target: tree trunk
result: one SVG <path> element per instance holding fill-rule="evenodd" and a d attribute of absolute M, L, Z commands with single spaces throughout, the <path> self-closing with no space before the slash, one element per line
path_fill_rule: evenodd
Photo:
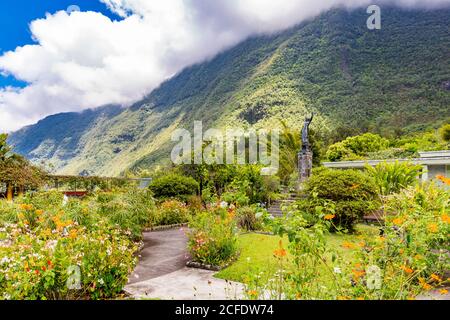
<path fill-rule="evenodd" d="M 22 186 L 19 187 L 18 196 L 22 196 L 24 193 L 24 187 Z"/>
<path fill-rule="evenodd" d="M 7 186 L 7 199 L 8 201 L 12 201 L 13 199 L 13 187 L 11 183 L 8 183 Z"/>

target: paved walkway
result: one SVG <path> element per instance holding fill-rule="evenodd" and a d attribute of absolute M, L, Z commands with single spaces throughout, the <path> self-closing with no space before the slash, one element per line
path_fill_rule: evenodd
<path fill-rule="evenodd" d="M 207 300 L 215 300 L 238 299 L 242 298 L 244 289 L 242 284 L 230 282 L 214 278 L 215 272 L 197 269 L 186 268 L 185 265 L 189 258 L 186 248 L 187 238 L 183 229 L 172 229 L 170 230 L 144 233 L 144 248 L 140 254 L 140 261 L 130 277 L 129 282 L 125 289 L 133 298 L 140 299 L 187 300 L 194 300 L 198 299 Z"/>
<path fill-rule="evenodd" d="M 139 255 L 139 263 L 130 277 L 129 284 L 137 283 L 162 276 L 181 269 L 185 267 L 186 263 L 189 259 L 189 256 L 186 250 L 186 245 L 187 239 L 185 231 L 181 228 L 162 231 L 148 232 L 144 233 L 144 247 Z"/>

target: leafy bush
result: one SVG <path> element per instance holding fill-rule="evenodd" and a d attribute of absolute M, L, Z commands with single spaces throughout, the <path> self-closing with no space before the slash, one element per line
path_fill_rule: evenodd
<path fill-rule="evenodd" d="M 403 189 L 417 182 L 417 177 L 421 174 L 422 166 L 418 165 L 413 165 L 409 163 L 401 163 L 397 161 L 394 163 L 381 163 L 374 167 L 367 165 L 366 168 L 369 174 L 375 181 L 378 187 L 378 192 L 382 195 L 387 195 L 397 193 Z"/>
<path fill-rule="evenodd" d="M 442 139 L 446 142 L 450 142 L 450 124 L 446 124 L 440 128 L 440 134 Z"/>
<path fill-rule="evenodd" d="M 189 223 L 190 231 L 188 235 L 188 249 L 194 261 L 208 265 L 221 266 L 226 264 L 236 256 L 238 251 L 237 240 L 237 229 L 234 217 L 234 213 L 219 209 L 217 212 L 203 212 L 195 216 Z"/>
<path fill-rule="evenodd" d="M 157 224 L 157 216 L 155 212 L 156 208 L 155 203 L 149 191 L 145 190 L 131 190 L 125 193 L 106 195 L 102 193 L 101 198 L 110 197 L 108 202 L 99 203 L 98 212 L 101 216 L 107 217 L 112 224 L 119 225 L 124 230 L 130 231 L 134 239 L 140 239 L 142 236 L 142 232 L 145 227 Z"/>
<path fill-rule="evenodd" d="M 158 207 L 157 220 L 157 225 L 168 225 L 179 224 L 188 222 L 190 216 L 190 212 L 185 204 L 176 200 L 169 200 L 164 202 Z"/>
<path fill-rule="evenodd" d="M 150 190 L 154 193 L 155 197 L 160 198 L 178 198 L 185 201 L 187 197 L 197 194 L 199 190 L 199 185 L 193 178 L 180 175 L 176 174 L 169 174 L 153 181 L 149 186 Z"/>
<path fill-rule="evenodd" d="M 333 220 L 334 225 L 340 228 L 344 228 L 349 230 L 353 230 L 353 225 L 366 214 L 378 208 L 378 200 L 377 187 L 373 179 L 363 172 L 355 170 L 335 170 L 322 168 L 314 172 L 312 177 L 307 182 L 305 186 L 305 191 L 308 196 L 308 201 L 302 201 L 298 203 L 306 213 L 312 215 L 316 215 L 316 207 L 321 206 L 330 201 L 334 203 L 335 209 L 335 216 Z"/>
<path fill-rule="evenodd" d="M 386 139 L 378 135 L 370 133 L 367 133 L 359 136 L 350 137 L 329 147 L 326 155 L 327 159 L 331 161 L 350 160 L 355 160 L 366 156 L 372 152 L 377 152 L 386 149 L 389 145 L 389 141 Z"/>
<path fill-rule="evenodd" d="M 256 206 L 245 206 L 247 207 L 238 208 L 236 216 L 238 226 L 242 229 L 248 231 L 253 231 L 262 230 L 264 226 L 263 222 L 265 217 L 264 216 L 268 213 L 263 209 Z"/>

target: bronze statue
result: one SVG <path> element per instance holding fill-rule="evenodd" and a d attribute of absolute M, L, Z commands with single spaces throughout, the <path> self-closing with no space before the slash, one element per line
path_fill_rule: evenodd
<path fill-rule="evenodd" d="M 311 117 L 306 117 L 305 119 L 304 126 L 302 130 L 302 150 L 304 150 L 305 151 L 310 149 L 309 134 L 309 127 L 314 117 L 314 113 L 312 113 Z"/>

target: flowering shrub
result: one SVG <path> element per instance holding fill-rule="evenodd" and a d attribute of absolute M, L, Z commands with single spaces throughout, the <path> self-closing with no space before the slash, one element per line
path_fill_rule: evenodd
<path fill-rule="evenodd" d="M 450 268 L 449 254 L 450 214 L 450 191 L 430 184 L 407 189 L 398 194 L 390 196 L 386 202 L 387 211 L 396 212 L 396 216 L 388 217 L 380 234 L 361 234 L 355 240 L 343 242 L 341 250 L 332 249 L 327 243 L 327 233 L 333 223 L 335 215 L 333 203 L 329 203 L 329 207 L 316 207 L 316 215 L 321 218 L 311 227 L 300 213 L 274 222 L 274 231 L 280 235 L 287 235 L 289 239 L 289 249 L 292 256 L 292 262 L 286 260 L 284 248 L 280 247 L 274 254 L 279 260 L 279 270 L 267 281 L 263 282 L 259 279 L 249 283 L 247 294 L 249 298 L 308 299 L 412 299 L 422 292 L 441 287 L 450 281 L 444 275 Z M 447 293 L 446 289 L 441 289 L 442 295 Z"/>
<path fill-rule="evenodd" d="M 120 293 L 128 278 L 128 274 L 132 271 L 135 261 L 134 252 L 138 249 L 121 230 L 111 227 L 107 220 L 100 219 L 95 226 L 89 229 L 71 220 L 66 220 L 62 211 L 56 214 L 37 209 L 32 204 L 23 204 L 17 210 L 19 211 L 17 223 L 2 223 L 0 229 L 0 299 L 31 299 L 110 298 Z"/>
<path fill-rule="evenodd" d="M 321 206 L 329 202 L 333 202 L 335 207 L 333 223 L 332 227 L 335 229 L 345 229 L 352 230 L 355 223 L 365 215 L 379 208 L 380 205 L 378 200 L 377 187 L 372 178 L 362 172 L 355 170 L 318 169 L 315 173 L 307 182 L 305 186 L 305 191 L 309 197 L 305 200 L 301 200 L 297 204 L 300 210 L 313 218 L 317 218 L 316 211 L 316 207 Z"/>
<path fill-rule="evenodd" d="M 212 212 L 202 212 L 191 219 L 189 226 L 191 230 L 188 235 L 188 247 L 191 255 L 194 261 L 209 265 L 220 266 L 224 265 L 234 258 L 237 254 L 238 249 L 237 244 L 237 229 L 235 221 L 234 211 L 231 210 L 227 212 L 225 209 L 218 209 Z"/>
<path fill-rule="evenodd" d="M 188 222 L 190 214 L 190 211 L 186 205 L 186 204 L 176 200 L 168 200 L 160 204 L 158 208 L 157 219 L 157 225 L 168 225 L 179 224 Z"/>

